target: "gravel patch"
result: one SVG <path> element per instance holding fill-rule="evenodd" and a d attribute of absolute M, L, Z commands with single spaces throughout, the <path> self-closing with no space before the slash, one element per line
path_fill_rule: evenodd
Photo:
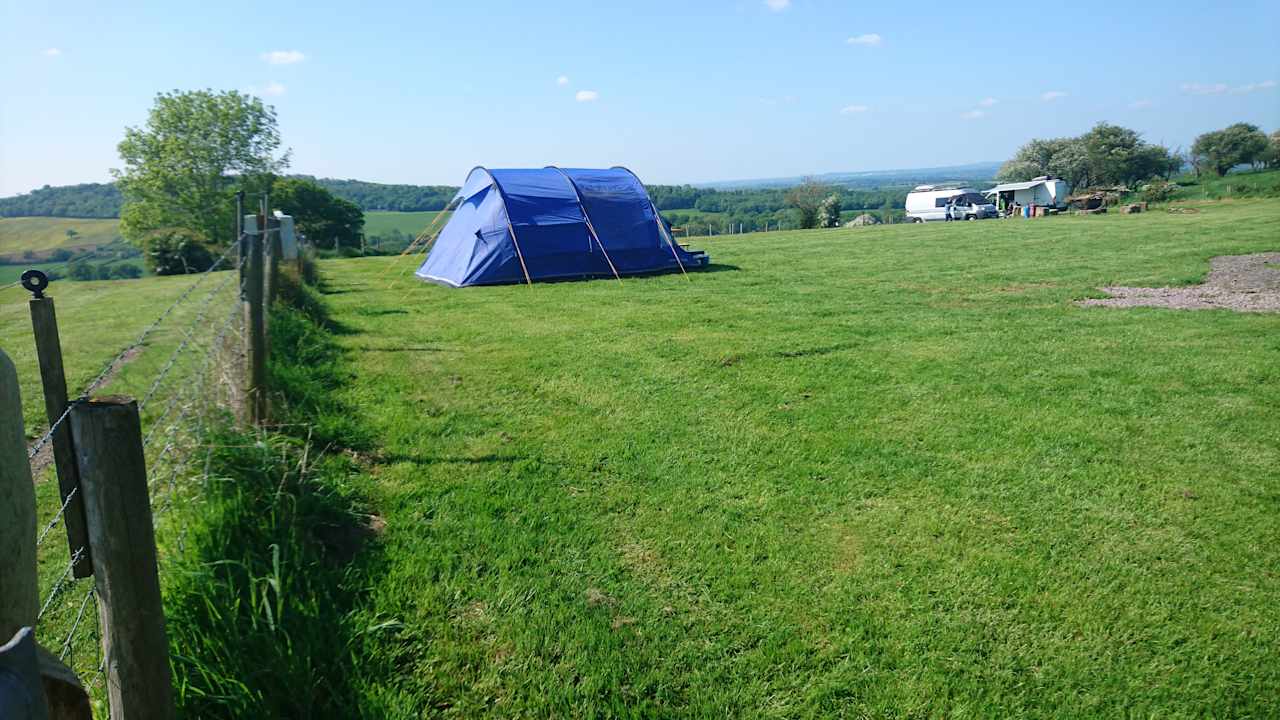
<path fill-rule="evenodd" d="M 1242 312 L 1280 312 L 1280 252 L 1233 256 L 1220 256 L 1212 259 L 1210 273 L 1202 285 L 1173 288 L 1108 287 L 1099 288 L 1113 297 L 1099 299 L 1085 299 L 1076 302 L 1082 306 L 1130 307 L 1145 306 L 1187 310 L 1226 309 Z"/>

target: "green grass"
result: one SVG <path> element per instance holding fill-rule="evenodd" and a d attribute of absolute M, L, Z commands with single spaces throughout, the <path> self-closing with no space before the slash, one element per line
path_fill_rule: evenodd
<path fill-rule="evenodd" d="M 118 219 L 84 219 L 41 217 L 16 217 L 12 218 L 0 218 L 0 256 L 20 256 L 23 251 L 30 250 L 40 254 L 59 248 L 74 249 L 108 244 L 119 239 Z M 68 229 L 78 232 L 76 236 L 69 238 L 65 234 Z"/>
<path fill-rule="evenodd" d="M 1209 173 L 1204 174 L 1197 180 L 1193 175 L 1186 175 L 1177 179 L 1179 186 L 1173 200 L 1217 200 L 1227 198 L 1280 198 L 1280 170 L 1269 170 L 1234 172 L 1222 177 L 1217 177 Z"/>
<path fill-rule="evenodd" d="M 362 490 L 386 520 L 381 563 L 360 616 L 368 627 L 358 694 L 368 717 L 1106 717 L 1273 716 L 1280 677 L 1280 316 L 1077 307 L 1072 302 L 1107 284 L 1155 285 L 1197 282 L 1211 256 L 1279 249 L 1280 202 L 1240 201 L 1204 207 L 1200 214 L 1076 217 L 738 236 L 702 241 L 716 266 L 700 274 L 458 290 L 387 280 L 399 272 L 391 258 L 324 263 L 335 331 L 352 375 L 336 392 L 374 446 L 363 452 L 373 477 Z"/>
<path fill-rule="evenodd" d="M 412 236 L 416 236 L 426 229 L 439 213 L 434 211 L 411 212 L 370 211 L 364 213 L 365 222 L 364 231 L 367 236 L 382 235 L 394 229 Z"/>

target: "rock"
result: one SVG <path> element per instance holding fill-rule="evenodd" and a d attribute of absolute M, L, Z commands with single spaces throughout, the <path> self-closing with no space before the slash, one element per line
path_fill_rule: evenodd
<path fill-rule="evenodd" d="M 882 222 L 878 217 L 865 213 L 859 215 L 849 222 L 845 224 L 845 227 L 857 227 L 882 224 Z"/>

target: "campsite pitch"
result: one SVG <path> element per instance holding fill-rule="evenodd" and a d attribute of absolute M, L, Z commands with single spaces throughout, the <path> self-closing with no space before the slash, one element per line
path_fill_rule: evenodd
<path fill-rule="evenodd" d="M 1272 715 L 1280 689 L 1280 323 L 1278 315 L 1079 307 L 1102 286 L 1190 286 L 1207 276 L 1210 257 L 1278 251 L 1280 201 L 1244 201 L 1202 206 L 1203 212 L 881 227 L 717 238 L 700 244 L 715 261 L 708 272 L 606 281 L 453 290 L 419 282 L 390 258 L 325 262 L 327 304 L 351 378 L 334 389 L 378 445 L 365 455 L 372 479 L 357 481 L 385 522 L 364 617 L 371 671 L 362 690 L 369 714 L 392 716 L 994 717 Z"/>

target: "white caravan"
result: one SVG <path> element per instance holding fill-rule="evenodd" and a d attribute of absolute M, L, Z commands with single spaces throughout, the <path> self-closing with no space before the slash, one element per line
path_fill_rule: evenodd
<path fill-rule="evenodd" d="M 940 188 L 930 185 L 920 185 L 907 195 L 905 206 L 907 219 L 912 222 L 963 220 L 972 220 L 997 217 L 996 207 L 974 188 Z"/>
<path fill-rule="evenodd" d="M 995 200 L 1000 209 L 1007 211 L 1015 207 L 1036 206 L 1063 209 L 1067 207 L 1067 199 L 1070 189 L 1065 180 L 1046 176 L 1041 176 L 1025 182 L 1000 184 L 986 191 L 985 195 Z"/>

